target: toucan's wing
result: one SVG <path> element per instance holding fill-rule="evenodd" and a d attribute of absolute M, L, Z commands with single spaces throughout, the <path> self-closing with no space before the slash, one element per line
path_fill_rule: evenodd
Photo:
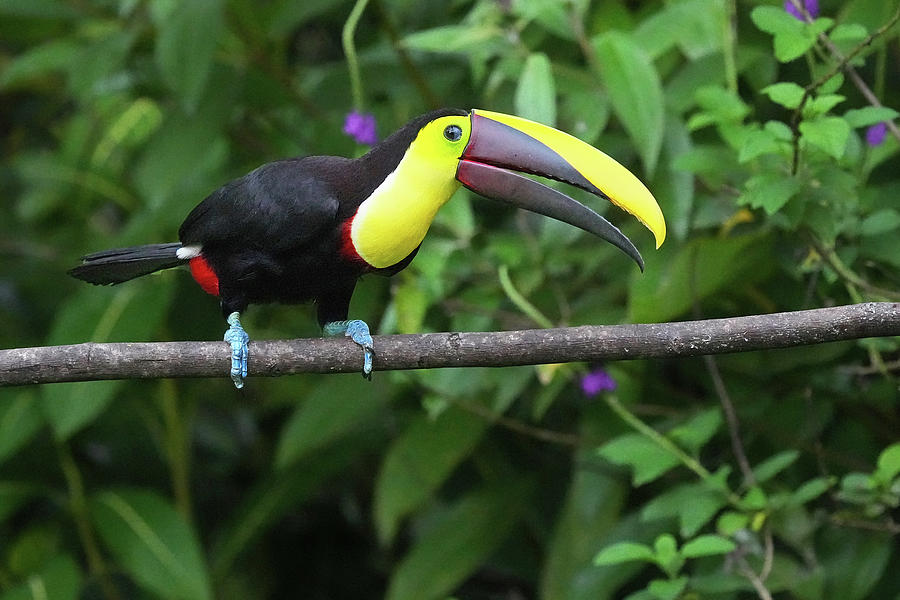
<path fill-rule="evenodd" d="M 272 252 L 278 252 L 302 246 L 331 231 L 336 224 L 339 203 L 326 180 L 321 177 L 321 163 L 333 157 L 312 157 L 279 161 L 263 165 L 245 176 L 229 183 L 212 193 L 190 212 L 179 230 L 179 237 L 184 245 L 212 245 L 235 243 Z"/>

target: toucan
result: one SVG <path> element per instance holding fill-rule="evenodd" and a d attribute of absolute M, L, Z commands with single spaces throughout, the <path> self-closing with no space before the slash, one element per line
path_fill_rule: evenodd
<path fill-rule="evenodd" d="M 407 267 L 414 258 L 436 214 L 461 185 L 485 197 L 502 201 L 571 224 L 610 242 L 643 267 L 643 259 L 633 243 L 605 218 L 563 193 L 521 173 L 535 175 L 570 184 L 608 200 L 636 217 L 654 234 L 657 249 L 667 235 L 663 214 L 649 190 L 627 169 L 607 155 L 573 136 L 527 119 L 485 110 L 441 109 L 416 117 L 360 158 L 313 156 L 269 162 L 212 192 L 190 212 L 179 229 L 179 242 L 107 250 L 82 257 L 82 264 L 69 271 L 72 276 L 94 284 L 116 284 L 163 269 L 186 264 L 200 288 L 218 298 L 228 326 L 224 339 L 232 345 L 231 379 L 239 389 L 248 373 L 248 336 L 240 324 L 240 316 L 250 304 L 316 302 L 319 323 L 326 335 L 346 335 L 363 348 L 363 376 L 371 378 L 375 348 L 366 322 L 348 319 L 349 304 L 358 278 L 368 272 L 389 276 Z"/>

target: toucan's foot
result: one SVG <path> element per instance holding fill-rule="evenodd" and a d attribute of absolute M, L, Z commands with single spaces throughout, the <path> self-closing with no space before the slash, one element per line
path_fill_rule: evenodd
<path fill-rule="evenodd" d="M 350 338 L 364 349 L 364 362 L 362 372 L 363 377 L 370 380 L 373 368 L 374 354 L 373 340 L 368 326 L 363 320 L 350 320 L 348 321 L 337 321 L 329 322 L 324 325 L 324 333 L 328 336 L 333 336 L 344 335 Z"/>
<path fill-rule="evenodd" d="M 244 381 L 248 374 L 248 366 L 249 350 L 248 348 L 249 336 L 242 327 L 239 318 L 239 312 L 233 312 L 227 317 L 227 321 L 230 327 L 225 333 L 223 340 L 231 344 L 232 352 L 232 364 L 230 374 L 235 387 L 239 389 L 243 387 Z"/>

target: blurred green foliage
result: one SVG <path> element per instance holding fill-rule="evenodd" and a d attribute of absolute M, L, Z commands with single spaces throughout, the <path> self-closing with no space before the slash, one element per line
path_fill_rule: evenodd
<path fill-rule="evenodd" d="M 561 325 L 726 316 L 900 297 L 900 177 L 896 128 L 879 141 L 878 124 L 896 118 L 900 89 L 897 1 L 822 0 L 820 18 L 808 23 L 787 14 L 781 2 L 718 0 L 649 1 L 460 0 L 449 3 L 371 0 L 355 34 L 365 106 L 354 106 L 340 36 L 354 3 L 340 0 L 147 0 L 0 0 L 0 194 L 0 347 L 116 340 L 217 339 L 224 327 L 216 303 L 181 272 L 167 272 L 115 288 L 88 287 L 64 275 L 82 253 L 114 246 L 174 240 L 182 217 L 208 192 L 264 162 L 289 155 L 361 153 L 340 127 L 353 108 L 374 113 L 382 136 L 434 106 L 484 107 L 534 118 L 578 135 L 634 168 L 654 191 L 668 219 L 670 238 L 657 253 L 648 234 L 621 214 L 611 214 L 643 251 L 648 266 L 643 277 L 612 248 L 562 224 L 508 211 L 462 192 L 442 211 L 413 266 L 391 280 L 367 278 L 359 286 L 350 312 L 385 333 L 530 327 L 537 320 Z M 900 486 L 897 339 L 885 339 L 704 359 L 626 362 L 606 366 L 619 388 L 590 399 L 579 388 L 580 366 L 377 373 L 372 384 L 352 375 L 253 379 L 242 394 L 224 377 L 213 381 L 127 381 L 68 384 L 0 391 L 0 599 L 67 598 L 586 598 L 897 598 Z M 252 308 L 244 322 L 256 339 L 318 335 L 309 306 Z"/>

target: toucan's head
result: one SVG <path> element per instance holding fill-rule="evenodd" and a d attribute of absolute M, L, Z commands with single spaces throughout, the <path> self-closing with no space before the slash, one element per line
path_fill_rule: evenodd
<path fill-rule="evenodd" d="M 505 202 L 573 225 L 607 240 L 631 257 L 644 269 L 641 255 L 629 239 L 602 216 L 561 192 L 520 174 L 526 173 L 568 183 L 606 199 L 635 216 L 654 234 L 657 248 L 663 243 L 666 233 L 664 217 L 652 194 L 631 172 L 603 152 L 572 136 L 547 126 L 518 117 L 478 109 L 470 111 L 444 109 L 414 119 L 383 144 L 384 149 L 403 147 L 403 157 L 389 182 L 401 182 L 404 190 L 415 189 L 417 197 L 427 196 L 437 201 L 427 203 L 428 213 L 423 217 L 413 216 L 421 205 L 417 199 L 401 204 L 396 199 L 400 192 L 391 193 L 393 211 L 375 209 L 376 203 L 364 204 L 354 227 L 359 235 L 354 240 L 363 257 L 376 266 L 385 266 L 407 255 L 408 247 L 386 250 L 385 231 L 401 229 L 410 233 L 406 245 L 413 248 L 420 243 L 437 208 L 448 199 L 459 183 L 483 196 Z M 385 197 L 376 190 L 371 197 Z M 373 228 L 363 225 L 379 221 Z M 424 228 L 412 226 L 424 222 Z"/>

